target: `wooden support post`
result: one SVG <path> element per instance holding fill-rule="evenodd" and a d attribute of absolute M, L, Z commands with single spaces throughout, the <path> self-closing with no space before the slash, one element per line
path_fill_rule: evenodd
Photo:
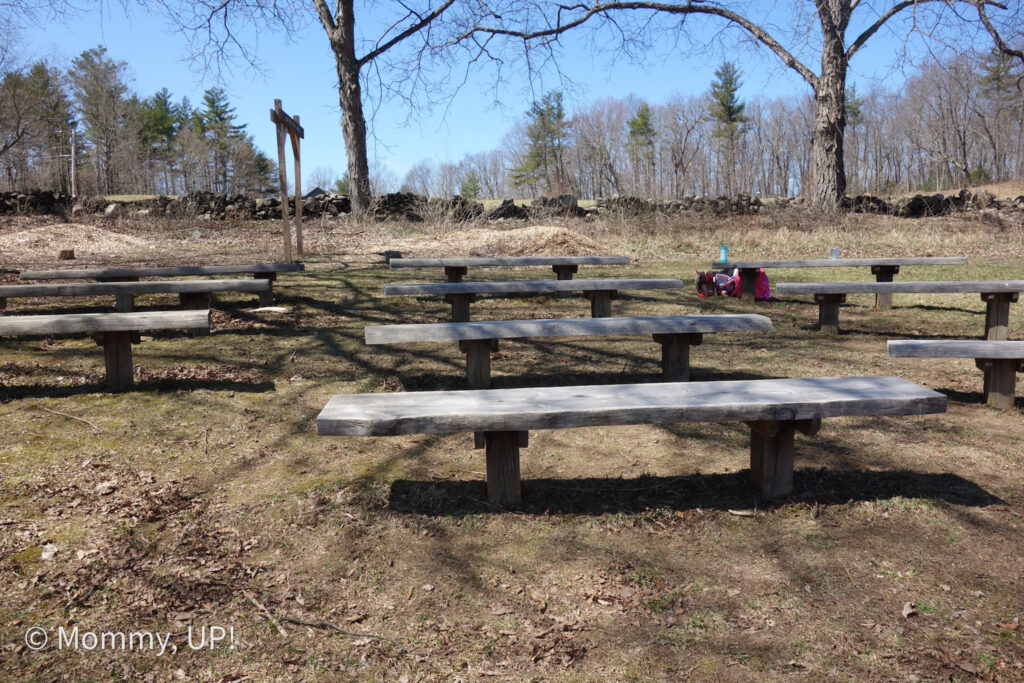
<path fill-rule="evenodd" d="M 479 340 L 459 340 L 459 347 L 467 357 L 466 377 L 469 385 L 475 389 L 486 389 L 491 387 L 490 362 L 490 352 L 497 349 L 497 339 L 481 339 Z"/>
<path fill-rule="evenodd" d="M 653 339 L 662 346 L 662 373 L 664 381 L 689 381 L 690 368 L 689 361 L 689 355 L 690 347 L 701 345 L 704 336 L 699 333 L 683 333 L 679 334 L 654 334 Z"/>
<path fill-rule="evenodd" d="M 612 317 L 611 301 L 617 297 L 617 290 L 595 290 L 584 292 L 584 295 L 591 301 L 591 313 L 593 318 L 597 318 Z"/>
<path fill-rule="evenodd" d="M 118 312 L 132 312 L 134 308 L 134 295 L 130 293 L 117 293 L 115 296 L 115 310 Z"/>
<path fill-rule="evenodd" d="M 895 274 L 899 274 L 900 266 L 883 266 L 871 266 L 871 271 L 876 277 L 876 282 L 892 282 Z M 875 298 L 875 310 L 892 310 L 892 293 L 876 293 Z"/>
<path fill-rule="evenodd" d="M 839 334 L 839 323 L 840 305 L 846 302 L 846 294 L 814 294 L 814 300 L 819 306 L 819 327 L 821 331 L 826 334 L 835 335 Z"/>
<path fill-rule="evenodd" d="M 445 295 L 445 300 L 451 304 L 452 314 L 452 322 L 468 322 L 470 319 L 470 304 L 477 299 L 474 294 L 449 294 Z"/>
<path fill-rule="evenodd" d="M 291 225 L 288 209 L 287 175 L 285 157 L 285 141 L 286 131 L 284 125 L 276 118 L 283 116 L 280 99 L 274 99 L 275 108 L 271 113 L 271 120 L 277 123 L 276 133 L 278 157 L 279 179 L 281 202 L 282 224 L 282 234 L 284 242 L 283 258 L 285 262 L 292 261 L 292 248 Z"/>
<path fill-rule="evenodd" d="M 468 267 L 464 266 L 445 266 L 444 269 L 446 277 L 448 282 L 461 282 L 463 278 L 468 272 Z"/>
<path fill-rule="evenodd" d="M 95 336 L 97 343 L 104 347 L 105 366 L 107 383 L 110 390 L 119 391 L 131 388 L 134 382 L 134 377 L 132 357 L 132 332 L 106 332 Z"/>
<path fill-rule="evenodd" d="M 0 297 L 0 310 L 6 309 L 7 305 L 7 299 L 4 297 Z"/>
<path fill-rule="evenodd" d="M 573 280 L 573 274 L 578 272 L 579 265 L 553 265 L 552 269 L 558 280 Z"/>
<path fill-rule="evenodd" d="M 791 493 L 793 484 L 794 448 L 794 421 L 760 421 L 747 423 L 751 430 L 750 465 L 752 482 L 761 496 L 769 499 L 781 497 Z"/>
<path fill-rule="evenodd" d="M 741 288 L 741 300 L 747 302 L 754 303 L 756 300 L 756 280 L 759 269 L 747 268 L 740 268 Z"/>
<path fill-rule="evenodd" d="M 492 431 L 484 433 L 486 453 L 486 480 L 489 503 L 496 506 L 510 508 L 520 507 L 521 502 L 520 447 L 526 447 L 526 441 L 522 438 L 523 432 L 513 431 Z"/>
<path fill-rule="evenodd" d="M 300 137 L 293 130 L 289 130 L 289 136 L 292 148 L 294 160 L 295 207 L 295 223 L 296 255 L 301 258 L 304 253 L 302 224 L 303 204 L 301 189 Z M 291 117 L 297 126 L 300 122 L 300 118 L 297 114 Z"/>
<path fill-rule="evenodd" d="M 986 339 L 990 341 L 1003 341 L 1008 339 L 1008 325 L 1010 304 L 1018 301 L 1019 293 L 1014 292 L 1010 293 L 981 293 L 981 299 L 986 302 Z"/>
<path fill-rule="evenodd" d="M 211 307 L 213 296 L 211 292 L 194 292 L 190 293 L 179 293 L 179 300 L 182 308 L 193 310 L 198 310 L 207 309 Z M 207 327 L 191 329 L 188 331 L 194 336 L 210 336 L 210 329 Z"/>
<path fill-rule="evenodd" d="M 1024 362 L 1019 359 L 986 358 L 982 359 L 975 359 L 976 366 L 984 372 L 984 382 L 983 391 L 986 403 L 993 408 L 1005 410 L 1013 408 L 1015 404 L 1016 386 L 1016 373 L 1024 369 Z"/>
<path fill-rule="evenodd" d="M 271 289 L 267 291 L 258 293 L 260 307 L 274 306 L 274 298 L 272 289 L 273 285 L 272 283 L 277 280 L 277 272 L 261 272 L 259 273 L 254 273 L 254 279 L 261 279 L 268 280 L 271 284 Z"/>

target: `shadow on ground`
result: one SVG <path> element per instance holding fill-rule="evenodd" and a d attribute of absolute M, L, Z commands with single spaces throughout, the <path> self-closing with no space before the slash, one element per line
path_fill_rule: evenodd
<path fill-rule="evenodd" d="M 698 474 L 675 477 L 640 476 L 636 478 L 530 479 L 523 482 L 521 511 L 530 514 L 568 514 L 599 515 L 624 512 L 638 512 L 652 508 L 691 509 L 747 509 L 755 506 L 769 509 L 790 502 L 830 505 L 888 499 L 896 496 L 941 501 L 955 505 L 978 507 L 1005 503 L 975 483 L 953 474 L 918 473 L 909 471 L 882 471 L 802 469 L 795 472 L 793 493 L 788 499 L 762 501 L 752 492 L 748 470 L 725 474 Z M 488 502 L 484 481 L 432 481 L 397 480 L 391 485 L 389 508 L 398 512 L 442 516 L 495 511 Z"/>

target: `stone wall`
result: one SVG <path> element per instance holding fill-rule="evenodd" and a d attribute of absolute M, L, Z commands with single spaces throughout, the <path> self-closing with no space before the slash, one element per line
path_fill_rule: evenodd
<path fill-rule="evenodd" d="M 430 199 L 410 193 L 394 193 L 375 198 L 373 209 L 377 219 L 434 220 L 466 221 L 483 217 L 487 220 L 535 220 L 553 217 L 585 217 L 595 215 L 634 217 L 649 215 L 743 215 L 807 204 L 803 197 L 761 198 L 744 194 L 717 197 L 687 196 L 672 201 L 657 201 L 629 196 L 616 196 L 597 200 L 597 209 L 582 209 L 572 194 L 534 199 L 528 207 L 508 199 L 485 215 L 483 204 L 456 196 L 449 199 Z M 45 214 L 60 215 L 101 214 L 113 218 L 124 216 L 160 216 L 206 220 L 280 220 L 281 203 L 278 197 L 257 198 L 206 192 L 193 192 L 178 198 L 160 197 L 124 203 L 112 202 L 98 197 L 82 198 L 72 203 L 70 197 L 49 191 L 36 190 L 24 193 L 0 193 L 0 214 Z M 843 208 L 856 213 L 875 213 L 911 218 L 949 214 L 962 211 L 1024 211 L 1024 194 L 1012 200 L 996 200 L 989 192 L 962 190 L 954 195 L 938 194 L 891 198 L 863 195 L 844 198 Z M 303 200 L 303 216 L 311 218 L 334 217 L 351 212 L 350 200 L 345 196 L 328 194 Z M 294 215 L 294 198 L 289 198 L 288 213 Z"/>

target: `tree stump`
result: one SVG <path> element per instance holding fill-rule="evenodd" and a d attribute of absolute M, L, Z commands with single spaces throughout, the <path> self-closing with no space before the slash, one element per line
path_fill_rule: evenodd
<path fill-rule="evenodd" d="M 60 249 L 58 256 L 59 260 L 75 260 L 75 253 L 74 249 Z"/>

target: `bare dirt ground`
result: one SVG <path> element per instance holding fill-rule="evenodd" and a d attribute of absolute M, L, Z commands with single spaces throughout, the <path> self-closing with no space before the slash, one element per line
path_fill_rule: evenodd
<path fill-rule="evenodd" d="M 851 297 L 841 316 L 845 333 L 829 340 L 815 332 L 817 309 L 806 296 L 750 306 L 729 299 L 699 300 L 692 287 L 625 296 L 614 303 L 616 315 L 758 311 L 773 318 L 774 333 L 709 335 L 692 353 L 695 380 L 862 374 L 897 374 L 947 394 L 950 410 L 938 416 L 831 419 L 815 437 L 798 437 L 794 495 L 784 501 L 759 501 L 746 484 L 748 430 L 737 424 L 683 424 L 534 432 L 523 455 L 524 509 L 510 513 L 486 505 L 482 461 L 469 435 L 356 438 L 317 438 L 312 420 L 332 394 L 463 388 L 463 356 L 454 345 L 366 346 L 364 325 L 443 321 L 448 306 L 438 298 L 382 297 L 383 283 L 444 279 L 439 271 L 390 271 L 380 255 L 390 249 L 410 256 L 486 253 L 629 253 L 631 267 L 581 269 L 580 277 L 689 277 L 715 259 L 722 242 L 735 258 L 824 257 L 834 245 L 846 256 L 967 254 L 970 266 L 905 268 L 897 279 L 1024 279 L 1024 224 L 1019 215 L 908 220 L 860 216 L 834 219 L 790 212 L 748 218 L 553 222 L 553 230 L 483 232 L 471 226 L 325 223 L 307 225 L 307 272 L 282 275 L 275 286 L 283 310 L 258 312 L 251 296 L 223 295 L 216 306 L 211 337 L 156 333 L 135 348 L 137 391 L 105 393 L 102 354 L 89 338 L 2 339 L 0 347 L 0 680 L 309 680 L 479 681 L 1024 680 L 1024 498 L 1024 399 L 1010 412 L 983 405 L 980 374 L 969 360 L 890 359 L 885 339 L 978 337 L 984 326 L 984 306 L 978 296 L 897 295 L 893 311 L 875 312 L 868 297 Z M 279 261 L 278 224 L 99 221 L 72 227 L 44 217 L 0 221 L 0 268 Z M 492 361 L 496 387 L 659 381 L 659 349 L 649 338 L 504 342 Z M 473 308 L 475 319 L 585 316 L 582 298 L 482 298 Z M 4 314 L 110 310 L 111 300 L 11 300 Z M 866 268 L 771 271 L 772 281 L 872 279 Z M 111 633 L 167 635 L 167 646 L 119 648 Z M 551 271 L 487 269 L 469 273 L 473 279 L 551 278 Z M 1024 339 L 1024 315 L 1013 305 L 1009 338 Z M 171 296 L 140 297 L 143 306 L 172 307 Z M 56 250 L 75 246 L 79 260 L 58 263 Z M 210 628 L 231 634 L 211 647 Z"/>

